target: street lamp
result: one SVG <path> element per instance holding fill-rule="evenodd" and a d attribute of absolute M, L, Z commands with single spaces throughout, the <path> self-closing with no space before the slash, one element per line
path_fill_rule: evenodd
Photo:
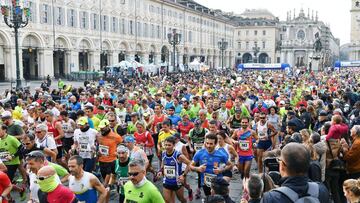
<path fill-rule="evenodd" d="M 224 66 L 224 52 L 227 48 L 228 46 L 228 42 L 226 41 L 222 38 L 221 41 L 218 42 L 218 46 L 221 51 L 222 62 L 222 66 L 221 68 L 225 67 Z"/>
<path fill-rule="evenodd" d="M 30 11 L 29 7 L 23 5 L 23 2 L 20 2 L 20 0 L 12 0 L 10 4 L 2 4 L 1 6 L 1 10 L 2 14 L 4 17 L 4 21 L 8 27 L 13 28 L 14 28 L 15 37 L 16 59 L 16 89 L 18 89 L 22 88 L 20 76 L 19 54 L 18 35 L 18 30 L 27 26 L 30 16 Z"/>
<path fill-rule="evenodd" d="M 253 63 L 257 63 L 257 61 L 257 55 L 260 51 L 260 47 L 257 46 L 257 43 L 254 48 L 253 46 L 254 55 L 254 59 L 255 59 L 256 59 L 256 60 L 253 61 L 255 62 Z"/>
<path fill-rule="evenodd" d="M 172 64 L 175 71 L 175 59 L 176 45 L 180 44 L 181 40 L 181 34 L 176 32 L 178 31 L 175 28 L 174 30 L 173 28 L 172 33 L 168 33 L 167 35 L 168 39 L 168 41 L 173 47 L 173 57 Z"/>

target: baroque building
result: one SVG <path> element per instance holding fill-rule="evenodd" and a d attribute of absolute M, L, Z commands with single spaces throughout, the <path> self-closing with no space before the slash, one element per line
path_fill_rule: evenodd
<path fill-rule="evenodd" d="M 355 61 L 360 61 L 360 0 L 351 0 L 351 11 L 350 9 L 351 15 L 351 27 L 350 46 L 349 44 L 350 52 L 349 59 Z"/>

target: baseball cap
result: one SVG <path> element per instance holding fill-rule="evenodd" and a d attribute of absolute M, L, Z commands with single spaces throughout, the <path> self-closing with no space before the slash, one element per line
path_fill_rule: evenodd
<path fill-rule="evenodd" d="M 77 120 L 77 124 L 80 125 L 84 125 L 88 124 L 88 120 L 87 117 L 81 117 Z"/>
<path fill-rule="evenodd" d="M 196 119 L 194 123 L 194 125 L 201 125 L 201 120 L 200 119 Z"/>
<path fill-rule="evenodd" d="M 279 104 L 284 105 L 285 103 L 285 101 L 281 100 Z"/>
<path fill-rule="evenodd" d="M 93 107 L 93 104 L 89 102 L 88 102 L 83 106 L 86 107 Z"/>
<path fill-rule="evenodd" d="M 151 115 L 150 114 L 149 112 L 144 112 L 143 115 L 143 117 L 147 117 Z"/>
<path fill-rule="evenodd" d="M 12 117 L 12 115 L 10 111 L 5 111 L 1 114 L 1 118 L 4 119 L 8 119 Z"/>
<path fill-rule="evenodd" d="M 293 121 L 289 121 L 287 124 L 287 126 L 291 126 L 296 127 L 297 125 L 297 123 Z"/>
<path fill-rule="evenodd" d="M 134 116 L 138 117 L 138 113 L 136 112 L 134 112 L 130 114 L 131 117 L 135 117 Z"/>
<path fill-rule="evenodd" d="M 180 139 L 181 137 L 180 133 L 177 132 L 171 136 L 175 137 L 174 138 Z"/>
<path fill-rule="evenodd" d="M 109 121 L 106 119 L 102 120 L 101 120 L 98 126 L 99 128 L 103 128 L 109 125 Z"/>
<path fill-rule="evenodd" d="M 135 143 L 135 138 L 132 136 L 130 135 L 126 135 L 128 136 L 125 136 L 124 142 L 127 143 Z"/>
<path fill-rule="evenodd" d="M 104 106 L 100 106 L 99 105 L 98 110 L 105 110 Z"/>

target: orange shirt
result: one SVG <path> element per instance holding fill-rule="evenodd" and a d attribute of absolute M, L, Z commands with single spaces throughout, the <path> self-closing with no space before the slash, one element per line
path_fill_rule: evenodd
<path fill-rule="evenodd" d="M 231 100 L 227 100 L 225 104 L 225 106 L 229 111 L 233 106 L 233 101 Z"/>
<path fill-rule="evenodd" d="M 99 161 L 102 162 L 112 162 L 116 160 L 117 159 L 116 154 L 117 145 L 121 143 L 123 141 L 122 137 L 118 135 L 111 131 L 108 135 L 105 136 L 99 135 L 97 139 L 99 144 L 99 154 L 100 152 Z"/>

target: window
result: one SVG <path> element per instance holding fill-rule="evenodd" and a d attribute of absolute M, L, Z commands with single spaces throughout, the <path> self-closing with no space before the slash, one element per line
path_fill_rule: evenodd
<path fill-rule="evenodd" d="M 161 34 L 160 27 L 158 24 L 157 29 L 157 38 L 160 39 L 161 38 Z"/>
<path fill-rule="evenodd" d="M 256 29 L 254 32 L 255 37 L 256 35 L 257 37 L 258 32 Z"/>
<path fill-rule="evenodd" d="M 283 26 L 282 29 L 283 33 L 284 32 L 287 30 L 286 26 Z"/>
<path fill-rule="evenodd" d="M 76 14 L 74 9 L 70 9 L 68 12 L 68 26 L 73 27 L 77 26 L 76 25 Z"/>
<path fill-rule="evenodd" d="M 305 38 L 305 32 L 303 30 L 299 30 L 297 34 L 297 38 L 300 40 L 304 40 Z"/>
<path fill-rule="evenodd" d="M 36 18 L 37 20 L 36 15 L 36 3 L 30 1 L 29 4 L 29 6 L 31 14 L 29 20 L 30 21 L 34 23 L 36 23 Z"/>
<path fill-rule="evenodd" d="M 120 28 L 120 33 L 122 34 L 126 34 L 126 29 L 125 31 L 126 26 L 125 28 L 126 22 L 125 24 L 125 19 L 121 19 Z"/>
<path fill-rule="evenodd" d="M 108 27 L 109 23 L 108 16 L 103 15 L 101 18 L 102 31 L 109 31 L 109 25 Z"/>
<path fill-rule="evenodd" d="M 57 7 L 55 11 L 56 25 L 62 25 L 64 24 L 63 20 L 64 22 L 64 9 L 60 7 Z"/>
<path fill-rule="evenodd" d="M 119 20 L 115 17 L 112 17 L 112 27 L 111 31 L 113 32 L 117 32 L 117 26 L 118 28 L 117 24 L 118 26 L 117 22 Z"/>
<path fill-rule="evenodd" d="M 249 50 L 249 42 L 246 42 L 246 50 Z"/>
<path fill-rule="evenodd" d="M 99 26 L 98 27 L 99 18 L 98 20 L 98 15 L 93 13 L 91 16 L 92 19 L 91 20 L 92 23 L 91 28 L 94 30 L 98 30 Z"/>
<path fill-rule="evenodd" d="M 125 4 L 126 3 L 125 0 L 120 0 L 120 4 Z"/>
<path fill-rule="evenodd" d="M 134 24 L 132 20 L 130 20 L 129 23 L 129 31 L 130 29 L 129 33 L 130 35 L 134 35 Z"/>
<path fill-rule="evenodd" d="M 86 12 L 81 12 L 81 23 L 80 28 L 84 29 L 88 29 L 88 13 Z"/>
<path fill-rule="evenodd" d="M 150 36 L 151 38 L 155 38 L 155 28 L 154 24 L 151 24 L 151 32 Z"/>
<path fill-rule="evenodd" d="M 192 33 L 193 32 L 189 31 L 188 36 L 189 42 L 192 42 Z"/>
<path fill-rule="evenodd" d="M 249 36 L 249 30 L 246 30 L 246 36 Z"/>
<path fill-rule="evenodd" d="M 358 1 L 354 3 L 356 4 L 355 5 L 356 7 L 360 7 L 360 2 Z"/>
<path fill-rule="evenodd" d="M 256 41 L 254 41 L 254 47 L 258 47 L 258 42 Z"/>
<path fill-rule="evenodd" d="M 238 49 L 241 49 L 241 42 L 238 42 Z"/>
<path fill-rule="evenodd" d="M 238 36 L 241 36 L 241 31 L 238 31 Z"/>
<path fill-rule="evenodd" d="M 142 34 L 141 23 L 139 22 L 137 22 L 137 26 L 136 35 L 138 36 L 142 36 Z"/>
<path fill-rule="evenodd" d="M 267 35 L 266 34 L 266 30 L 263 30 L 263 36 Z"/>
<path fill-rule="evenodd" d="M 262 48 L 265 49 L 266 47 L 266 42 L 264 40 L 262 43 Z"/>
<path fill-rule="evenodd" d="M 148 36 L 148 24 L 146 23 L 144 23 L 144 30 L 143 37 L 147 38 Z"/>
<path fill-rule="evenodd" d="M 50 6 L 46 4 L 43 4 L 42 9 L 42 23 L 43 23 L 47 24 L 51 22 L 50 18 L 51 16 L 50 11 L 51 13 Z"/>
<path fill-rule="evenodd" d="M 283 34 L 280 34 L 280 40 L 283 40 Z"/>

